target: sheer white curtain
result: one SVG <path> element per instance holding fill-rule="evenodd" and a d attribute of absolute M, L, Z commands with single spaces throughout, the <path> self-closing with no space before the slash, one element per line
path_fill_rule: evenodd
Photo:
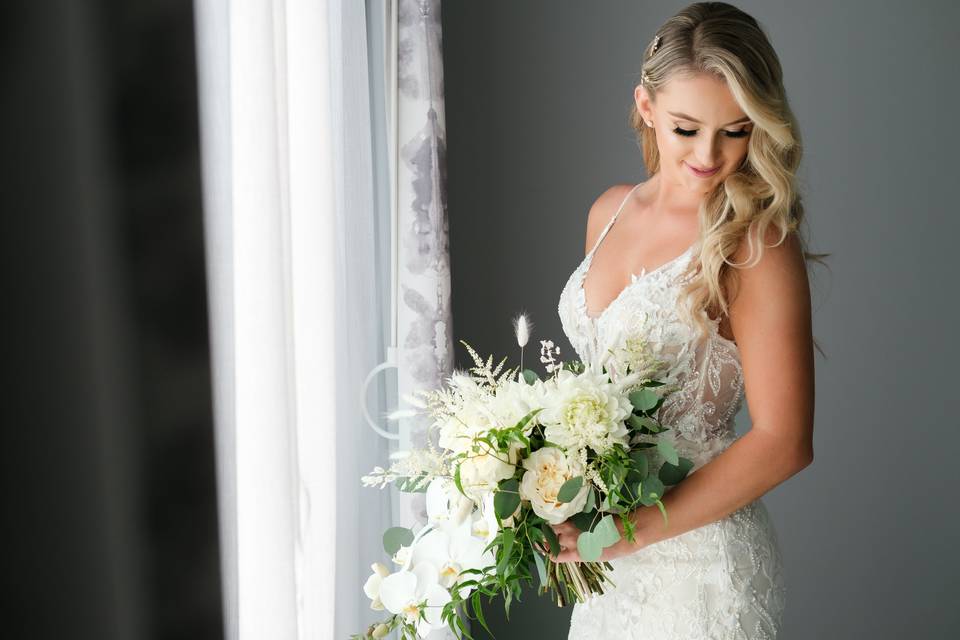
<path fill-rule="evenodd" d="M 384 358 L 386 285 L 384 256 L 378 254 L 377 200 L 382 212 L 390 206 L 375 195 L 386 190 L 373 157 L 365 3 L 345 0 L 195 0 L 201 112 L 202 147 L 226 629 L 228 639 L 343 638 L 379 617 L 361 591 L 371 561 L 382 559 L 381 534 L 390 524 L 390 494 L 361 486 L 360 476 L 386 460 L 390 447 L 361 420 L 358 393 L 366 373 Z"/>

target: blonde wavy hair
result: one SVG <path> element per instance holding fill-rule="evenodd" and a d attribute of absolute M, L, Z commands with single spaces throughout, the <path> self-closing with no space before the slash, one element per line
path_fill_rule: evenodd
<path fill-rule="evenodd" d="M 658 29 L 645 51 L 639 78 L 655 103 L 658 90 L 673 77 L 710 73 L 725 81 L 734 98 L 754 124 L 742 165 L 705 197 L 699 209 L 700 259 L 691 263 L 688 281 L 681 292 L 681 313 L 702 332 L 708 331 L 702 310 L 713 309 L 726 316 L 729 309 L 723 279 L 730 268 L 750 268 L 760 260 L 764 245 L 762 239 L 778 232 L 780 237 L 772 246 L 780 245 L 804 220 L 804 208 L 796 186 L 796 173 L 803 153 L 798 123 L 787 101 L 780 62 L 765 32 L 753 17 L 726 2 L 696 2 L 681 10 Z M 660 170 L 660 158 L 655 134 L 632 103 L 628 120 L 636 133 L 649 176 Z M 750 259 L 737 265 L 729 259 L 745 237 L 750 247 Z M 823 263 L 822 258 L 829 255 L 806 252 L 806 242 L 797 234 L 805 259 Z"/>

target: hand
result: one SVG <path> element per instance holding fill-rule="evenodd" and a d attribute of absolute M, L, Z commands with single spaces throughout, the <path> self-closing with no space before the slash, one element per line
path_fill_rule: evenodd
<path fill-rule="evenodd" d="M 577 540 L 582 531 L 568 519 L 560 524 L 551 525 L 557 535 L 561 550 L 559 554 L 551 557 L 554 562 L 583 562 L 577 549 Z M 613 520 L 622 537 L 615 544 L 603 549 L 600 557 L 596 562 L 602 562 L 632 554 L 644 547 L 638 533 L 638 527 L 634 529 L 635 542 L 629 542 L 624 536 L 622 523 L 619 516 L 614 516 Z M 545 550 L 549 553 L 549 547 Z"/>

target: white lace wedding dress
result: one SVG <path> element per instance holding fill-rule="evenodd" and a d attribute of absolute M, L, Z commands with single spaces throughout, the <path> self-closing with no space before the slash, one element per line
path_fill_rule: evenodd
<path fill-rule="evenodd" d="M 785 588 L 781 556 L 775 529 L 760 498 L 724 518 L 611 561 L 613 583 L 604 594 L 574 605 L 568 640 L 615 639 L 670 640 L 755 640 L 776 638 L 785 604 Z M 742 371 L 736 344 L 718 333 L 719 320 L 708 320 L 710 328 L 707 338 L 697 338 L 696 328 L 682 322 L 676 309 L 677 294 L 696 246 L 650 272 L 634 275 L 631 282 L 596 318 L 588 315 L 582 283 L 593 256 L 629 198 L 629 193 L 592 248 L 569 278 L 561 294 L 558 308 L 563 330 L 582 361 L 590 362 L 600 358 L 614 372 L 636 354 L 639 346 L 662 361 L 657 378 L 676 384 L 678 390 L 668 395 L 658 414 L 680 454 L 694 461 L 692 474 L 736 440 L 733 421 L 744 399 Z M 650 468 L 659 468 L 659 457 Z"/>

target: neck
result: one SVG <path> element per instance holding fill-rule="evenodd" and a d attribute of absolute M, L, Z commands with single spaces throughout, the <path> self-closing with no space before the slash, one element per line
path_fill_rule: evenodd
<path fill-rule="evenodd" d="M 652 202 L 656 211 L 697 211 L 707 194 L 703 192 L 693 191 L 680 179 L 674 176 L 664 175 L 662 168 L 649 181 L 653 183 L 651 193 Z"/>

